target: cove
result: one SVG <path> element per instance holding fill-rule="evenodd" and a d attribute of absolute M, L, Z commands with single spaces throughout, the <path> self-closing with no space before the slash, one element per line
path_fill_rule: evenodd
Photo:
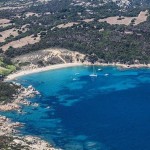
<path fill-rule="evenodd" d="M 39 103 L 39 107 L 35 108 L 28 106 L 24 106 L 22 115 L 16 112 L 8 112 L 3 114 L 15 121 L 25 123 L 25 127 L 21 128 L 20 130 L 22 134 L 28 134 L 38 136 L 54 144 L 54 146 L 67 150 L 150 150 L 150 93 L 150 69 L 120 69 L 113 67 L 104 67 L 96 66 L 95 68 L 98 75 L 97 77 L 92 77 L 88 76 L 92 73 L 92 67 L 80 66 L 76 67 L 72 67 L 42 72 L 20 77 L 16 80 L 24 86 L 31 85 L 42 94 L 29 100 Z"/>

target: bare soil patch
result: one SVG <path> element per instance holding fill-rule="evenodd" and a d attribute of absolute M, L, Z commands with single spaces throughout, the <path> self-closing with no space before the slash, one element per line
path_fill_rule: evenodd
<path fill-rule="evenodd" d="M 27 14 L 26 12 L 26 17 L 34 16 L 39 17 L 39 15 L 37 13 L 29 12 Z"/>
<path fill-rule="evenodd" d="M 135 24 L 133 25 L 137 25 L 141 23 L 146 21 L 148 16 L 148 11 L 147 10 L 145 11 L 141 11 L 137 18 L 136 17 Z"/>
<path fill-rule="evenodd" d="M 4 42 L 6 38 L 10 37 L 11 35 L 15 37 L 19 35 L 18 34 L 17 29 L 13 28 L 12 29 L 6 30 L 2 32 L 0 32 L 0 35 L 2 35 L 2 37 L 0 37 L 0 42 Z"/>
<path fill-rule="evenodd" d="M 0 19 L 0 25 L 6 24 L 11 22 L 10 21 L 9 19 L 8 19 Z"/>
<path fill-rule="evenodd" d="M 74 25 L 80 24 L 77 22 L 71 22 L 66 24 L 61 24 L 56 27 L 61 28 L 65 28 L 72 27 Z"/>
<path fill-rule="evenodd" d="M 29 44 L 34 44 L 39 42 L 40 41 L 40 37 L 34 38 L 32 34 L 31 36 L 28 36 L 15 41 L 13 41 L 7 44 L 2 46 L 2 48 L 5 52 L 9 47 L 18 48 L 19 48 Z"/>
<path fill-rule="evenodd" d="M 16 9 L 20 9 L 24 7 L 12 7 L 8 6 L 6 7 L 1 7 L 0 10 L 6 10 L 11 9 L 12 10 Z"/>
<path fill-rule="evenodd" d="M 6 28 L 5 27 L 13 25 L 10 23 L 6 24 L 4 24 L 0 25 L 0 27 Z"/>
<path fill-rule="evenodd" d="M 139 15 L 136 17 L 123 17 L 119 18 L 119 16 L 110 17 L 102 19 L 99 19 L 99 22 L 105 22 L 105 21 L 110 24 L 113 25 L 117 24 L 122 25 L 120 24 L 129 25 L 133 19 L 135 20 L 134 23 L 134 25 L 137 25 L 141 23 L 146 21 L 148 16 L 148 11 L 147 10 L 145 11 L 141 11 Z"/>
<path fill-rule="evenodd" d="M 84 19 L 83 21 L 87 23 L 94 21 L 94 18 L 90 18 L 92 19 Z"/>

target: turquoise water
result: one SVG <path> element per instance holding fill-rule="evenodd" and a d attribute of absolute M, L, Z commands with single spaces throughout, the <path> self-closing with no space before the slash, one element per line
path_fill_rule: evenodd
<path fill-rule="evenodd" d="M 89 76 L 92 72 L 92 68 L 83 66 L 81 67 L 75 67 L 49 71 L 25 76 L 18 78 L 18 82 L 25 86 L 32 85 L 42 94 L 30 100 L 39 103 L 39 107 L 35 107 L 31 106 L 27 107 L 23 107 L 23 114 L 19 114 L 16 112 L 3 113 L 7 116 L 11 118 L 15 121 L 26 123 L 25 127 L 20 130 L 24 134 L 29 134 L 41 137 L 46 140 L 54 144 L 54 146 L 62 148 L 66 150 L 150 150 L 150 73 L 150 69 L 139 69 L 121 70 L 114 67 L 95 67 L 99 76 L 96 79 Z M 98 71 L 99 68 L 102 68 L 102 71 Z M 104 74 L 110 74 L 107 76 Z"/>

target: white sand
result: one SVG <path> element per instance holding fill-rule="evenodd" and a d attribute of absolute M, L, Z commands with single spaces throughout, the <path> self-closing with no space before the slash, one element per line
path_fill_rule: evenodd
<path fill-rule="evenodd" d="M 35 73 L 46 71 L 51 70 L 63 68 L 76 66 L 80 66 L 84 64 L 81 63 L 68 63 L 64 64 L 61 64 L 53 65 L 45 67 L 33 69 L 31 70 L 19 71 L 15 73 L 11 74 L 7 76 L 6 81 L 9 80 L 11 80 L 17 78 L 17 77 L 30 74 Z"/>
<path fill-rule="evenodd" d="M 86 65 L 91 65 L 91 63 L 89 62 L 86 62 L 82 63 L 72 63 L 58 64 L 44 67 L 40 68 L 33 69 L 27 70 L 22 70 L 12 74 L 8 75 L 6 79 L 4 80 L 7 81 L 12 80 L 18 77 L 26 75 L 40 72 L 44 72 L 45 71 L 57 69 L 69 67 L 79 66 Z M 150 68 L 150 64 L 134 64 L 130 65 L 117 63 L 95 63 L 95 65 L 104 66 L 114 66 L 122 68 L 141 68 L 145 67 Z"/>

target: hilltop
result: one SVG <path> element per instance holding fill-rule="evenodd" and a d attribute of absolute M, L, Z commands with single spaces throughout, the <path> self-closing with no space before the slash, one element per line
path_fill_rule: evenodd
<path fill-rule="evenodd" d="M 150 42 L 149 35 L 150 21 L 149 17 L 150 3 L 146 0 L 108 0 L 31 0 L 33 1 L 25 0 L 4 0 L 0 2 L 0 43 L 1 63 L 0 68 L 4 70 L 9 68 L 1 61 L 5 58 L 10 59 L 39 50 L 50 48 L 62 48 L 79 52 L 85 55 L 95 54 L 100 62 L 109 63 L 116 62 L 130 64 L 138 63 L 142 64 L 146 64 L 150 63 Z M 11 68 L 7 73 L 16 70 Z"/>

